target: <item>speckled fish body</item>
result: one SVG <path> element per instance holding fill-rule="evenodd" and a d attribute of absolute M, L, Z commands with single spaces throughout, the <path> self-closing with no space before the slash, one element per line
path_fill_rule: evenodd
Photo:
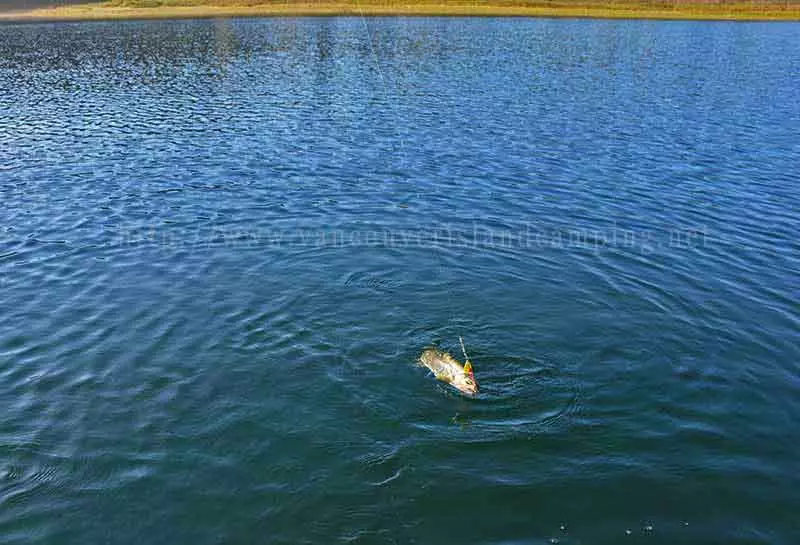
<path fill-rule="evenodd" d="M 436 378 L 451 385 L 467 395 L 476 395 L 478 391 L 478 385 L 473 373 L 470 364 L 465 370 L 465 365 L 461 363 L 448 353 L 434 348 L 427 348 L 421 355 L 419 360 L 420 364 L 431 370 Z"/>

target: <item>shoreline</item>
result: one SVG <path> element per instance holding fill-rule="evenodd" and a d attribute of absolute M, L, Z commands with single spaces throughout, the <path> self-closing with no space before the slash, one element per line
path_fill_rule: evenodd
<path fill-rule="evenodd" d="M 479 16 L 569 18 L 742 21 L 800 21 L 800 5 L 739 3 L 733 4 L 681 3 L 670 6 L 656 6 L 631 2 L 624 3 L 602 2 L 571 5 L 524 4 L 490 0 L 457 1 L 415 0 L 401 4 L 393 4 L 371 0 L 323 0 L 316 2 L 306 1 L 242 5 L 230 4 L 214 4 L 212 0 L 207 4 L 182 5 L 165 0 L 156 6 L 136 6 L 122 5 L 118 0 L 110 2 L 0 12 L 0 23 L 33 23 L 79 21 L 96 21 L 262 17 L 337 16 Z"/>

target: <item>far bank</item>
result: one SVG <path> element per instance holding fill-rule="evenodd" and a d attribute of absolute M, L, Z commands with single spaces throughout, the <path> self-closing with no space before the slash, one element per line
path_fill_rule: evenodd
<path fill-rule="evenodd" d="M 400 2 L 369 0 L 344 0 L 257 2 L 238 0 L 115 0 L 108 2 L 102 2 L 12 11 L 0 11 L 0 22 L 20 22 L 207 18 L 285 16 L 498 16 L 635 19 L 720 20 L 760 21 L 800 20 L 800 3 L 776 2 L 746 2 L 724 3 L 700 2 L 645 2 L 631 1 L 609 2 L 536 2 L 492 0 L 480 1 L 445 0 L 441 1 L 415 0 Z"/>

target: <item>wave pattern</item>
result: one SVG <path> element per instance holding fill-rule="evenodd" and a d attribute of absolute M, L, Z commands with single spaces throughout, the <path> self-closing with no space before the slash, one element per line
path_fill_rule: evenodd
<path fill-rule="evenodd" d="M 322 18 L 22 25 L 0 27 L 0 522 L 6 543 L 215 543 L 226 542 L 325 543 L 615 543 L 630 537 L 641 542 L 795 543 L 796 536 L 800 308 L 797 303 L 800 219 L 797 192 L 800 54 L 795 25 L 547 20 Z M 458 354 L 462 334 L 482 385 L 479 397 L 467 400 L 437 382 L 415 363 L 423 347 L 434 344 Z"/>

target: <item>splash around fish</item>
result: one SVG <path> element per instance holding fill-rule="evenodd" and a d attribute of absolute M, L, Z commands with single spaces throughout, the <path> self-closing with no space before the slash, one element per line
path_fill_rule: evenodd
<path fill-rule="evenodd" d="M 478 384 L 473 371 L 473 367 L 464 347 L 463 339 L 459 337 L 462 350 L 466 361 L 463 365 L 450 354 L 433 347 L 425 349 L 419 357 L 419 364 L 431 370 L 436 379 L 447 383 L 467 395 L 472 396 L 476 395 L 479 390 Z"/>

